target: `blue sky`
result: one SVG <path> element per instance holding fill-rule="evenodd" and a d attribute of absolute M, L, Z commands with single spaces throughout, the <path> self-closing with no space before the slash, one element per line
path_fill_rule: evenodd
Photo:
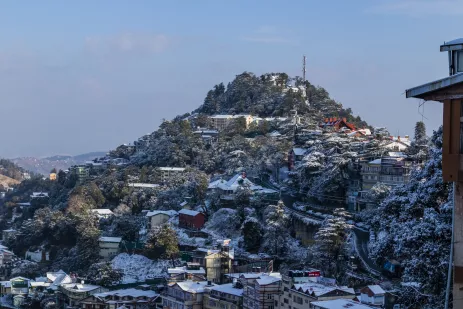
<path fill-rule="evenodd" d="M 208 90 L 221 81 L 228 82 L 244 70 L 260 74 L 267 72 L 284 71 L 291 75 L 300 75 L 302 54 L 307 54 L 307 77 L 310 82 L 324 87 L 338 101 L 375 126 L 387 126 L 391 132 L 412 135 L 415 122 L 421 119 L 417 100 L 405 100 L 403 90 L 447 75 L 447 56 L 439 51 L 439 44 L 463 36 L 460 32 L 463 2 L 415 0 L 387 1 L 311 1 L 296 0 L 288 2 L 271 0 L 237 1 L 153 1 L 42 1 L 25 4 L 17 1 L 0 2 L 0 129 L 3 133 L 0 156 L 42 156 L 54 154 L 76 154 L 92 151 L 106 151 L 156 129 L 161 121 L 192 110 L 201 104 Z M 429 134 L 442 123 L 440 103 L 425 103 L 424 115 Z"/>

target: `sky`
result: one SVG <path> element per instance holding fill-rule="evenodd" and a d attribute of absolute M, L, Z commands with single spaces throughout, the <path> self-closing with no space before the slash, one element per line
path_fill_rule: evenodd
<path fill-rule="evenodd" d="M 404 90 L 448 75 L 447 55 L 438 51 L 443 42 L 463 36 L 458 30 L 462 26 L 463 2 L 446 0 L 334 1 L 295 0 L 288 2 L 277 0 L 240 0 L 128 1 L 108 0 L 52 1 L 42 0 L 25 3 L 18 1 L 0 1 L 0 126 L 1 136 L 0 157 L 33 156 L 39 157 L 57 154 L 78 154 L 94 151 L 107 151 L 156 130 L 161 121 L 193 110 L 202 104 L 207 91 L 220 82 L 229 83 L 236 75 L 245 71 L 261 74 L 268 72 L 286 72 L 292 76 L 301 75 L 302 54 L 307 55 L 307 79 L 313 84 L 324 87 L 332 97 L 374 126 L 385 126 L 395 135 L 413 135 L 415 122 L 424 119 L 429 135 L 442 124 L 442 107 L 440 103 L 426 102 L 423 110 L 419 111 L 419 100 L 405 98 Z"/>

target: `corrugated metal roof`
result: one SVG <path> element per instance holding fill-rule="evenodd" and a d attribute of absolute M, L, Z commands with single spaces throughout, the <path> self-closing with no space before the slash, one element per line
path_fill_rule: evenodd
<path fill-rule="evenodd" d="M 463 73 L 459 73 L 454 75 L 438 80 L 412 88 L 406 90 L 406 98 L 421 98 L 427 94 L 442 89 L 461 83 L 463 83 Z"/>

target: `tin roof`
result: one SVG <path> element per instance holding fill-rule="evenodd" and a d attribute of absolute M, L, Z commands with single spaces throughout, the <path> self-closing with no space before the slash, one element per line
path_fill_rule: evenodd
<path fill-rule="evenodd" d="M 440 50 L 441 52 L 444 51 L 459 50 L 463 49 L 463 38 L 458 38 L 460 39 L 451 40 L 453 41 L 444 42 L 444 44 L 440 46 Z"/>
<path fill-rule="evenodd" d="M 463 83 L 463 73 L 457 73 L 459 74 L 452 75 L 448 77 L 434 81 L 406 90 L 406 98 L 419 98 L 424 99 L 425 97 L 433 92 L 446 88 L 462 83 Z M 463 97 L 463 95 L 459 96 Z"/>

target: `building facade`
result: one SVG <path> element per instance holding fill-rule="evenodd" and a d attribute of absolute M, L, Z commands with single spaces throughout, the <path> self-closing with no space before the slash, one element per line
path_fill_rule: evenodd
<path fill-rule="evenodd" d="M 205 216 L 204 214 L 197 211 L 190 210 L 186 209 L 183 209 L 179 211 L 179 227 L 188 229 L 199 230 L 204 226 L 205 222 Z"/>
<path fill-rule="evenodd" d="M 243 280 L 243 302 L 243 309 L 273 309 L 277 306 L 280 293 L 281 285 L 281 275 L 274 273 L 268 274 L 262 274 L 256 279 Z"/>
<path fill-rule="evenodd" d="M 203 298 L 205 291 L 205 287 L 211 287 L 215 284 L 207 281 L 198 282 L 190 281 L 186 281 L 184 282 L 177 282 L 168 284 L 167 289 L 162 295 L 162 305 L 163 309 L 203 309 Z"/>
<path fill-rule="evenodd" d="M 115 257 L 120 251 L 120 244 L 122 240 L 122 238 L 118 237 L 100 237 L 99 239 L 100 257 L 105 260 L 109 260 Z"/>
<path fill-rule="evenodd" d="M 206 289 L 203 302 L 203 309 L 238 309 L 242 308 L 243 290 L 240 284 L 229 283 L 229 284 L 218 285 Z"/>

